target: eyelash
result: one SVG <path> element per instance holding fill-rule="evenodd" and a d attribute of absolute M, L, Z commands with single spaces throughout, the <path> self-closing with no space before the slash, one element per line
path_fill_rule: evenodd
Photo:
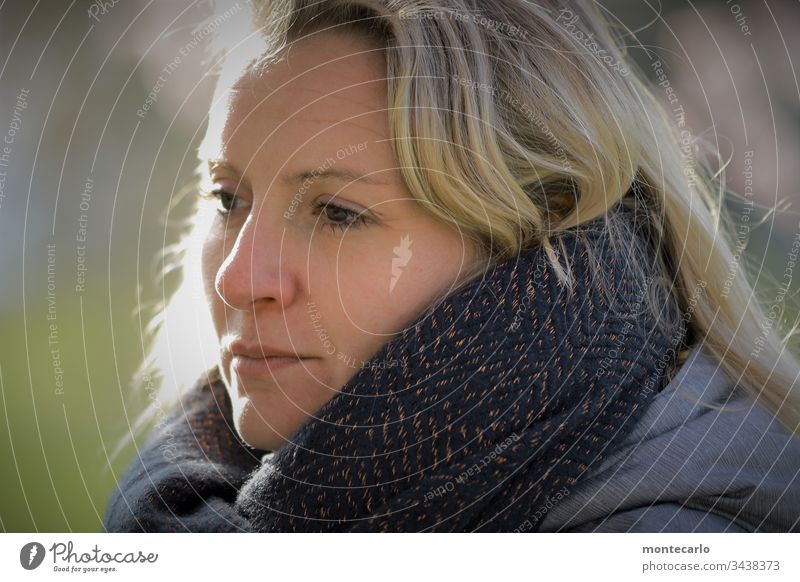
<path fill-rule="evenodd" d="M 221 188 L 217 188 L 210 191 L 201 191 L 201 196 L 206 199 L 212 200 L 210 199 L 216 200 L 219 205 L 216 209 L 217 213 L 226 218 L 236 208 L 225 209 L 223 203 L 223 199 L 228 199 L 232 205 L 241 198 L 233 194 L 232 194 Z"/>
<path fill-rule="evenodd" d="M 317 216 L 323 212 L 331 209 L 345 212 L 354 217 L 352 221 L 348 222 L 338 222 L 328 219 L 322 225 L 330 228 L 333 233 L 337 232 L 345 233 L 348 229 L 353 230 L 369 225 L 372 220 L 366 216 L 364 212 L 360 212 L 341 206 L 330 201 L 324 202 L 316 202 L 313 208 L 313 215 Z"/>
<path fill-rule="evenodd" d="M 371 224 L 371 219 L 363 212 L 359 212 L 334 203 L 330 201 L 315 203 L 313 207 L 313 215 L 317 216 L 328 210 L 342 211 L 349 214 L 354 219 L 349 222 L 338 222 L 328 219 L 321 224 L 329 228 L 333 232 L 345 233 L 348 229 L 353 230 Z M 203 197 L 210 199 L 215 199 L 221 205 L 223 205 L 223 199 L 227 199 L 231 205 L 241 198 L 222 189 L 214 189 L 214 190 L 202 192 Z M 226 217 L 236 208 L 227 209 L 218 207 L 215 209 L 221 216 Z"/>

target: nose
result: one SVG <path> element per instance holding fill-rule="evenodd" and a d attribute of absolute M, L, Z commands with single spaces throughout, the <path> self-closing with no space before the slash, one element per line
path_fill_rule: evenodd
<path fill-rule="evenodd" d="M 290 269 L 289 246 L 284 243 L 286 229 L 267 224 L 264 218 L 251 214 L 240 229 L 230 250 L 217 272 L 215 279 L 215 288 L 218 295 L 228 307 L 238 310 L 253 310 L 257 305 L 278 304 L 285 309 L 297 296 L 297 282 Z"/>

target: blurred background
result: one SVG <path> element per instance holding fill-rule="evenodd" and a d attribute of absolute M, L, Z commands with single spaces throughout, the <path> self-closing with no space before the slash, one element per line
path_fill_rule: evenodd
<path fill-rule="evenodd" d="M 158 279 L 160 250 L 177 240 L 185 210 L 171 202 L 190 181 L 213 85 L 202 64 L 209 35 L 196 29 L 212 11 L 207 1 L 99 0 L 7 0 L 0 2 L 0 366 L 0 532 L 102 531 L 101 521 L 109 494 L 136 450 L 131 445 L 112 461 L 112 452 L 149 399 L 130 390 L 130 381 L 143 356 L 145 320 L 136 314 L 137 307 L 149 308 L 170 291 L 175 281 Z M 715 145 L 728 163 L 726 187 L 742 196 L 750 186 L 759 223 L 740 244 L 762 300 L 773 300 L 785 270 L 792 239 L 800 233 L 800 87 L 795 63 L 800 64 L 800 4 L 796 1 L 607 0 L 599 3 L 626 33 L 627 53 L 657 82 L 656 63 L 660 61 L 690 130 Z M 796 281 L 784 298 L 784 321 L 794 321 L 798 314 Z M 736 223 L 744 202 L 731 195 L 724 203 Z M 674 109 L 665 86 L 655 90 Z"/>

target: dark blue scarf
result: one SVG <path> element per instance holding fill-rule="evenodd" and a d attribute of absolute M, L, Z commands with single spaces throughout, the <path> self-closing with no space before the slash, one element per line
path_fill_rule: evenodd
<path fill-rule="evenodd" d="M 588 467 L 602 460 L 635 425 L 650 400 L 662 388 L 684 338 L 684 327 L 660 325 L 645 304 L 650 282 L 660 276 L 652 254 L 652 274 L 645 281 L 631 270 L 627 254 L 611 250 L 604 217 L 563 234 L 559 259 L 576 278 L 572 291 L 559 282 L 541 247 L 527 250 L 450 295 L 392 340 L 278 450 L 271 454 L 246 447 L 233 432 L 228 396 L 217 372 L 193 389 L 150 437 L 112 495 L 103 524 L 108 531 L 534 531 L 548 509 L 579 486 Z M 634 213 L 619 204 L 608 216 L 626 222 L 634 233 Z M 661 318 L 674 322 L 677 308 L 669 299 Z M 632 237 L 630 253 L 652 252 L 636 237 Z M 594 259 L 600 266 L 601 279 L 590 266 Z"/>

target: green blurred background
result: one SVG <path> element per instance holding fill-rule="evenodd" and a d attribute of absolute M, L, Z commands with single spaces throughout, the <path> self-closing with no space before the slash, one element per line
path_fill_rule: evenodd
<path fill-rule="evenodd" d="M 170 208 L 170 200 L 189 181 L 213 86 L 202 65 L 205 38 L 184 56 L 181 50 L 198 39 L 194 29 L 210 14 L 207 2 L 128 0 L 99 11 L 100 1 L 16 1 L 0 2 L 0 139 L 14 129 L 0 204 L 0 460 L 0 531 L 102 531 L 101 519 L 116 478 L 136 451 L 130 445 L 112 462 L 111 454 L 147 401 L 146 395 L 131 393 L 130 380 L 143 356 L 144 322 L 135 313 L 138 306 L 150 307 L 171 289 L 158 279 L 158 253 L 179 236 L 184 211 Z M 761 210 L 765 222 L 752 232 L 746 254 L 762 297 L 771 300 L 782 275 L 790 242 L 797 232 L 800 173 L 800 93 L 791 61 L 800 62 L 800 5 L 796 2 L 707 2 L 663 1 L 657 14 L 647 3 L 618 0 L 601 3 L 629 32 L 629 55 L 650 72 L 651 50 L 669 66 L 670 79 L 681 97 L 691 129 L 716 145 L 730 161 L 728 187 L 743 193 L 744 150 L 754 150 L 755 199 L 765 208 L 780 207 L 777 215 Z M 151 110 L 137 115 L 166 65 L 181 54 L 180 65 L 166 77 Z M 787 298 L 785 321 L 793 321 L 797 314 L 796 283 Z M 63 391 L 55 384 L 54 354 L 63 373 Z M 53 269 L 48 282 L 48 245 L 55 245 Z M 80 258 L 85 258 L 85 282 L 80 290 Z M 87 178 L 92 178 L 90 197 L 85 197 Z"/>

